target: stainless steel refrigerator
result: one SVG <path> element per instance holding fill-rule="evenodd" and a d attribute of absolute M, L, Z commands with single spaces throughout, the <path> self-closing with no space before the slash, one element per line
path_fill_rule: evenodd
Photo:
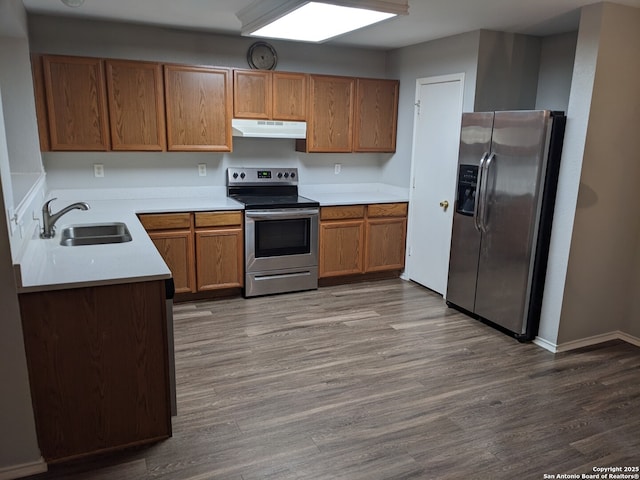
<path fill-rule="evenodd" d="M 463 114 L 458 165 L 458 177 L 446 298 L 448 304 L 492 325 L 522 341 L 535 338 L 539 322 L 556 190 L 566 117 L 560 112 L 543 111 L 507 111 Z"/>

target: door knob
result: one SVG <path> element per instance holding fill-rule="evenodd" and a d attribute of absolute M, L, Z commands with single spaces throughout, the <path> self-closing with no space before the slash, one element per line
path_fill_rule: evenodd
<path fill-rule="evenodd" d="M 449 202 L 446 200 L 442 200 L 439 205 L 446 211 L 449 206 Z"/>

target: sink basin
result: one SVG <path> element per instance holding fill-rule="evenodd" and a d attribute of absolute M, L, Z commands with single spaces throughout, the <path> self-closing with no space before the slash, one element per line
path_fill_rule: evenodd
<path fill-rule="evenodd" d="M 73 225 L 62 230 L 60 244 L 64 246 L 73 246 L 88 245 L 105 244 L 129 242 L 133 239 L 125 223 L 118 222 L 113 223 Z"/>

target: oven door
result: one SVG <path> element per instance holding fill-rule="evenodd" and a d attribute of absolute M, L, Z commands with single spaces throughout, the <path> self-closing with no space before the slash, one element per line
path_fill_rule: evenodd
<path fill-rule="evenodd" d="M 313 266 L 318 266 L 318 236 L 319 208 L 286 208 L 284 209 L 258 209 L 245 211 L 245 267 L 247 272 L 259 272 Z"/>

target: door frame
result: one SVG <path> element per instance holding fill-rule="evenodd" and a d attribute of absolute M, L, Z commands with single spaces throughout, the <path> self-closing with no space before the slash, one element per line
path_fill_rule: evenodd
<path fill-rule="evenodd" d="M 405 280 L 410 280 L 412 264 L 410 258 L 412 251 L 413 227 L 414 223 L 413 218 L 415 214 L 414 202 L 415 178 L 416 146 L 420 93 L 420 88 L 425 85 L 456 81 L 460 81 L 460 95 L 459 102 L 461 113 L 464 111 L 464 88 L 465 72 L 449 74 L 417 78 L 414 99 L 414 105 L 413 128 L 410 173 L 409 196 L 407 238 L 405 256 L 405 268 L 400 277 Z"/>

